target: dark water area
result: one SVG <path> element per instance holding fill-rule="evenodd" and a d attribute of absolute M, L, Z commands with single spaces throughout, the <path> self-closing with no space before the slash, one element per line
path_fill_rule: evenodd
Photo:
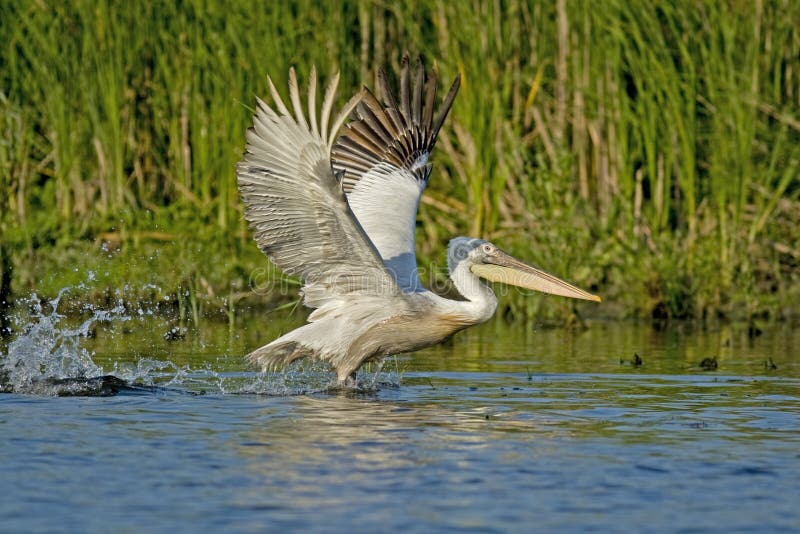
<path fill-rule="evenodd" d="M 790 531 L 800 529 L 800 334 L 788 325 L 767 326 L 759 337 L 749 337 L 747 329 L 728 326 L 700 329 L 677 324 L 660 331 L 643 324 L 593 322 L 585 332 L 494 322 L 463 333 L 446 345 L 387 360 L 380 375 L 373 369 L 359 374 L 360 390 L 330 390 L 331 375 L 322 366 L 305 366 L 277 375 L 262 375 L 245 366 L 242 355 L 299 322 L 276 313 L 225 324 L 209 322 L 183 329 L 175 321 L 136 310 L 86 310 L 85 317 L 63 319 L 44 309 L 36 317 L 18 319 L 16 337 L 4 349 L 4 394 L 0 394 L 0 523 L 2 532 L 275 531 L 282 529 L 328 532 L 545 531 Z"/>

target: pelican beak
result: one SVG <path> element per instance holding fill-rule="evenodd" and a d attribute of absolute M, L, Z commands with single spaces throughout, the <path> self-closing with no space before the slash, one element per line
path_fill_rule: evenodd
<path fill-rule="evenodd" d="M 473 273 L 492 282 L 499 282 L 537 291 L 571 298 L 589 300 L 601 303 L 601 298 L 578 288 L 550 274 L 535 268 L 505 253 L 498 249 L 491 257 L 487 258 L 488 263 L 476 264 L 470 268 Z"/>

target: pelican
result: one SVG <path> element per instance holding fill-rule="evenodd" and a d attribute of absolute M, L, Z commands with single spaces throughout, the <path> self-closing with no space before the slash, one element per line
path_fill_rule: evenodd
<path fill-rule="evenodd" d="M 398 99 L 382 69 L 377 73 L 382 102 L 365 86 L 330 121 L 339 78 L 337 73 L 326 88 L 319 113 L 317 109 L 317 71 L 312 67 L 304 108 L 294 68 L 289 71 L 289 107 L 267 77 L 274 108 L 258 99 L 252 128 L 248 129 L 246 152 L 237 166 L 237 178 L 247 220 L 258 246 L 285 274 L 301 279 L 303 304 L 313 310 L 306 323 L 247 355 L 249 361 L 265 370 L 280 368 L 302 357 L 325 360 L 335 369 L 340 385 L 354 385 L 356 370 L 367 361 L 381 361 L 385 356 L 415 351 L 441 342 L 465 328 L 488 321 L 494 313 L 499 301 L 485 279 L 561 296 L 600 302 L 600 298 L 519 260 L 484 239 L 456 237 L 449 242 L 447 260 L 450 278 L 463 300 L 450 300 L 423 288 L 418 274 L 415 251 L 415 222 L 419 202 L 431 174 L 429 157 L 460 86 L 458 75 L 435 113 L 437 78 L 435 71 L 429 78 L 420 59 L 412 79 L 407 55 L 403 56 Z"/>

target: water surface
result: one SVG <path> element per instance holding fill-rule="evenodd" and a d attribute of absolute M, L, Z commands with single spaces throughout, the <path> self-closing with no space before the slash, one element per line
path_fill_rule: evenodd
<path fill-rule="evenodd" d="M 188 329 L 182 340 L 164 339 L 175 321 L 120 311 L 106 322 L 92 322 L 91 339 L 66 335 L 49 345 L 40 339 L 22 348 L 52 355 L 37 363 L 39 371 L 60 358 L 59 374 L 114 374 L 134 386 L 109 397 L 56 397 L 59 388 L 0 394 L 0 531 L 197 531 L 260 532 L 281 529 L 327 531 L 472 531 L 589 530 L 616 531 L 783 531 L 800 529 L 800 335 L 788 326 L 769 327 L 755 339 L 734 326 L 703 330 L 678 325 L 662 332 L 628 323 L 592 323 L 587 331 L 555 330 L 496 321 L 464 333 L 445 345 L 387 361 L 382 374 L 362 373 L 363 391 L 327 391 L 328 373 L 315 367 L 276 377 L 259 375 L 243 365 L 241 355 L 300 320 L 270 316 L 240 320 L 232 325 L 209 322 Z M 78 329 L 82 320 L 57 319 L 44 314 L 54 327 L 43 338 Z M 703 370 L 701 360 L 714 357 L 717 370 Z M 642 365 L 632 364 L 636 352 Z"/>

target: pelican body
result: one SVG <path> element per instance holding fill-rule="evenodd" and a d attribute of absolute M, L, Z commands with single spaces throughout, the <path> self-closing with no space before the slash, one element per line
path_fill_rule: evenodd
<path fill-rule="evenodd" d="M 417 272 L 414 233 L 418 203 L 431 174 L 430 154 L 460 86 L 457 76 L 435 115 L 437 75 L 428 77 L 420 60 L 412 83 L 407 54 L 402 60 L 399 101 L 382 70 L 378 77 L 383 103 L 365 86 L 330 121 L 339 75 L 328 85 L 318 114 L 316 70 L 311 71 L 305 110 L 293 68 L 289 73 L 290 110 L 268 78 L 274 109 L 258 98 L 253 127 L 247 131 L 247 150 L 236 171 L 247 218 L 259 248 L 283 271 L 302 280 L 303 303 L 313 309 L 307 323 L 247 355 L 250 362 L 264 369 L 276 369 L 304 357 L 326 360 L 335 368 L 340 384 L 352 379 L 361 364 L 391 355 L 412 352 L 441 342 L 460 330 L 487 321 L 495 312 L 498 300 L 485 279 L 572 298 L 600 301 L 597 297 L 508 255 L 492 243 L 477 238 L 457 237 L 450 241 L 446 255 L 450 278 L 464 300 L 450 300 L 423 288 Z"/>

